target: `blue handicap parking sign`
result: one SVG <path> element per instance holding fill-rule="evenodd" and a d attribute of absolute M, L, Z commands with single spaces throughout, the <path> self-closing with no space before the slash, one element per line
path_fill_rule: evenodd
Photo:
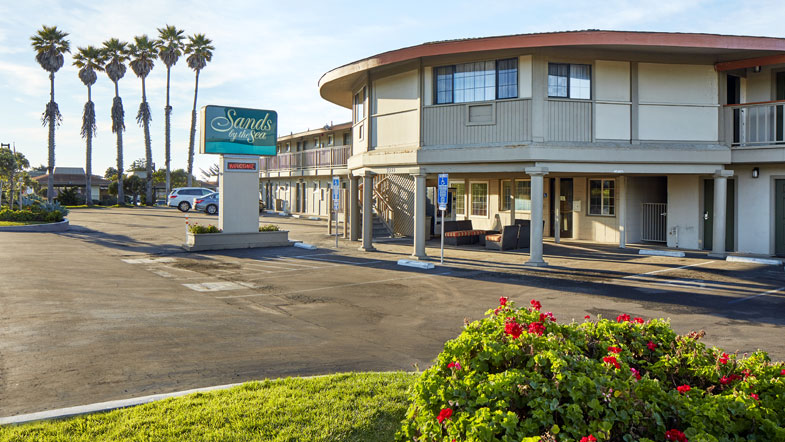
<path fill-rule="evenodd" d="M 448 202 L 448 174 L 438 174 L 438 202 L 439 210 L 446 210 Z"/>

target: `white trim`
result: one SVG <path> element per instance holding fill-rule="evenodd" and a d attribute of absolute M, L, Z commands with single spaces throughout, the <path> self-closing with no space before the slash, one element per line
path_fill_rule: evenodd
<path fill-rule="evenodd" d="M 466 192 L 468 196 L 468 200 L 467 209 L 468 217 L 473 218 L 480 218 L 489 219 L 491 210 L 490 209 L 490 185 L 489 180 L 468 180 L 468 191 Z M 471 185 L 475 183 L 486 185 L 486 191 L 485 195 L 486 203 L 486 215 L 476 215 L 472 213 L 472 198 Z"/>
<path fill-rule="evenodd" d="M 617 218 L 617 206 L 616 202 L 618 198 L 617 191 L 618 191 L 617 180 L 615 177 L 587 177 L 586 187 L 587 197 L 587 204 L 586 217 L 592 217 Z M 591 214 L 591 181 L 597 180 L 602 181 L 609 180 L 614 181 L 614 189 L 613 202 L 614 214 Z"/>

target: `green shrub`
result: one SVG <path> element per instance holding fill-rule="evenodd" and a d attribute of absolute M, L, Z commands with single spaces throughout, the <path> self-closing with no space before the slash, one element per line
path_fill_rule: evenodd
<path fill-rule="evenodd" d="M 279 231 L 280 230 L 278 226 L 270 224 L 271 225 L 260 226 L 259 228 L 259 232 L 275 231 Z"/>
<path fill-rule="evenodd" d="M 530 309 L 517 309 L 503 297 L 499 308 L 489 311 L 484 319 L 470 323 L 457 338 L 446 343 L 434 366 L 425 371 L 414 387 L 406 419 L 396 437 L 400 441 L 491 441 L 653 441 L 676 440 L 680 441 L 785 440 L 785 364 L 771 363 L 766 353 L 760 351 L 742 359 L 698 342 L 704 332 L 678 336 L 666 321 L 619 316 L 616 321 L 588 318 L 582 323 L 558 324 L 550 313 L 540 313 L 540 303 L 534 300 Z"/>
<path fill-rule="evenodd" d="M 197 223 L 188 225 L 188 231 L 194 234 L 217 233 L 221 233 L 221 230 L 217 226 L 211 225 L 204 226 Z"/>
<path fill-rule="evenodd" d="M 49 211 L 33 210 L 26 209 L 24 210 L 18 210 L 2 209 L 0 212 L 0 221 L 25 222 L 29 222 L 34 221 L 51 223 L 63 221 L 64 217 L 62 212 L 58 210 Z"/>

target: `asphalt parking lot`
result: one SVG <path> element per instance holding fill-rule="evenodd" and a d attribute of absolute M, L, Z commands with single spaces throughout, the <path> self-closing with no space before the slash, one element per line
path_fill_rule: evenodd
<path fill-rule="evenodd" d="M 679 258 L 638 255 L 635 246 L 627 249 L 575 241 L 545 245 L 547 268 L 525 268 L 526 252 L 488 252 L 472 246 L 445 250 L 446 263 L 428 271 L 395 265 L 397 260 L 411 255 L 411 243 L 405 240 L 376 243 L 377 253 L 358 252 L 358 244 L 341 239 L 338 249 L 326 234 L 326 222 L 264 216 L 260 222 L 290 230 L 290 237 L 320 246 L 317 250 L 285 248 L 186 253 L 178 246 L 184 241 L 185 216 L 174 208 L 76 209 L 69 215 L 73 229 L 61 234 L 0 232 L 0 417 L 97 402 L 272 377 L 370 370 L 380 371 L 425 369 L 446 342 L 460 333 L 465 320 L 478 319 L 504 295 L 522 304 L 536 298 L 561 321 L 582 320 L 586 314 L 614 317 L 622 312 L 647 318 L 669 317 L 678 333 L 706 329 L 705 343 L 742 353 L 765 348 L 775 360 L 785 359 L 785 273 L 783 267 L 713 260 L 698 252 Z M 190 213 L 190 222 L 217 223 L 217 218 Z M 428 255 L 438 257 L 438 241 L 428 243 Z"/>

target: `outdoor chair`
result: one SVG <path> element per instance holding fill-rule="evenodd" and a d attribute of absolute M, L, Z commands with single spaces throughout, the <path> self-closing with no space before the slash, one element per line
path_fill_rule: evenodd
<path fill-rule="evenodd" d="M 485 235 L 485 248 L 493 250 L 510 250 L 518 248 L 518 238 L 521 226 L 518 223 L 513 225 L 503 226 L 501 233 Z"/>
<path fill-rule="evenodd" d="M 530 244 L 531 224 L 530 220 L 519 219 L 514 222 L 521 227 L 520 228 L 518 239 L 517 248 L 522 249 L 526 249 L 530 248 Z"/>

